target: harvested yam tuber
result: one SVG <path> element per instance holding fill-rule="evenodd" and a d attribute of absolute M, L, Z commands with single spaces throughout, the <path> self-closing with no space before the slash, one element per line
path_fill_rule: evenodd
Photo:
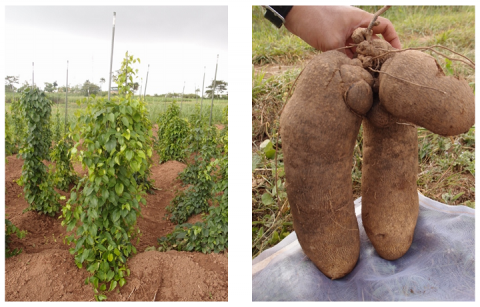
<path fill-rule="evenodd" d="M 347 274 L 355 267 L 359 254 L 360 246 L 358 225 L 354 210 L 351 175 L 353 150 L 362 119 L 348 108 L 344 101 L 344 95 L 352 85 L 363 82 L 373 85 L 373 79 L 370 74 L 356 73 L 357 68 L 362 69 L 358 61 L 354 61 L 338 51 L 331 51 L 320 54 L 311 61 L 298 79 L 295 92 L 283 111 L 280 119 L 281 131 L 287 181 L 287 192 L 294 221 L 294 227 L 303 250 L 318 268 L 327 276 L 333 279 L 341 278 Z M 370 104 L 373 97 L 370 90 Z"/>
<path fill-rule="evenodd" d="M 417 124 L 441 135 L 453 135 L 465 132 L 474 124 L 474 95 L 465 80 L 445 76 L 434 58 L 419 51 L 396 51 L 385 41 L 378 39 L 370 40 L 371 35 L 360 29 L 355 34 L 357 58 L 350 59 L 338 51 L 331 51 L 320 54 L 313 59 L 298 78 L 294 94 L 284 109 L 280 119 L 288 197 L 298 239 L 305 253 L 324 274 L 333 279 L 341 278 L 353 270 L 358 259 L 360 245 L 358 227 L 353 204 L 351 175 L 353 151 L 360 125 L 363 119 L 364 133 L 362 183 L 362 219 L 367 235 L 380 256 L 388 260 L 398 259 L 408 251 L 412 242 L 419 209 L 416 181 L 418 168 Z"/>
<path fill-rule="evenodd" d="M 474 124 L 474 96 L 468 84 L 463 80 L 445 76 L 433 57 L 418 51 L 411 50 L 387 53 L 391 48 L 380 47 L 379 40 L 361 42 L 362 47 L 356 50 L 362 54 L 363 66 L 376 73 L 379 94 L 364 121 L 364 134 L 362 178 L 362 219 L 367 235 L 380 256 L 388 260 L 394 260 L 404 255 L 411 245 L 418 214 L 418 197 L 416 188 L 418 149 L 416 128 L 411 123 L 424 127 L 439 135 L 453 135 L 465 132 Z M 368 68 L 367 62 L 375 65 L 377 69 Z M 371 59 L 378 59 L 374 64 Z"/>
<path fill-rule="evenodd" d="M 381 103 L 385 110 L 399 118 L 406 120 L 440 135 L 447 136 L 456 135 L 467 132 L 474 123 L 474 94 L 465 80 L 445 75 L 433 57 L 427 54 L 414 50 L 407 50 L 397 53 L 383 64 L 379 78 L 379 95 Z"/>
<path fill-rule="evenodd" d="M 417 128 L 412 125 L 397 123 L 381 128 L 376 127 L 367 119 L 363 120 L 363 153 L 362 176 L 362 219 L 365 230 L 371 242 L 380 256 L 385 259 L 390 260 L 398 259 L 406 253 L 411 245 L 419 211 L 419 203 L 416 184 L 418 165 Z"/>

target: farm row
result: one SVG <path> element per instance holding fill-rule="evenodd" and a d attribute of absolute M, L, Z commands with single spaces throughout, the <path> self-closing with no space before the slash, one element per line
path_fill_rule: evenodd
<path fill-rule="evenodd" d="M 177 226 L 157 239 L 157 243 L 146 250 L 226 253 L 228 246 L 228 140 L 227 106 L 219 114 L 203 105 L 191 103 L 179 104 L 174 101 L 157 110 L 159 116 L 151 115 L 146 101 L 133 95 L 131 80 L 135 73 L 129 68 L 139 60 L 127 55 L 122 64 L 122 71 L 128 72 L 118 78 L 119 95 L 109 100 L 102 98 L 87 98 L 78 104 L 86 107 L 74 111 L 74 116 L 59 115 L 61 108 L 57 107 L 52 117 L 53 103 L 39 89 L 25 88 L 19 100 L 12 100 L 10 111 L 6 112 L 6 155 L 18 153 L 23 161 L 21 176 L 15 182 L 23 188 L 23 197 L 28 205 L 25 210 L 60 219 L 64 228 L 65 242 L 76 266 L 89 272 L 84 282 L 93 286 L 95 300 L 107 300 L 107 292 L 122 287 L 128 282 L 131 271 L 127 263 L 136 253 L 141 234 L 137 221 L 144 217 L 141 209 L 153 205 L 146 202 L 149 194 L 164 193 L 151 178 L 154 166 L 176 161 L 188 164 L 177 176 L 181 183 L 169 205 L 164 208 L 166 220 Z M 7 219 L 7 242 L 20 241 L 26 234 Z M 7 247 L 7 257 L 20 253 L 19 249 Z M 189 218 L 203 214 L 195 223 L 188 223 Z M 80 164 L 84 171 L 81 177 L 74 167 Z M 188 104 L 192 110 L 187 118 L 184 112 Z"/>

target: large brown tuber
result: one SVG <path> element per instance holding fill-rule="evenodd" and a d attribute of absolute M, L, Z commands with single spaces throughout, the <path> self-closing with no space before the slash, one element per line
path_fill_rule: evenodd
<path fill-rule="evenodd" d="M 411 245 L 418 216 L 418 198 L 416 187 L 418 150 L 416 129 L 410 123 L 424 127 L 439 135 L 453 135 L 465 132 L 474 124 L 474 96 L 468 84 L 463 80 L 450 77 L 446 77 L 434 58 L 419 51 L 387 52 L 393 48 L 378 47 L 385 41 L 375 40 L 362 42 L 362 46 L 372 46 L 359 48 L 358 52 L 370 61 L 369 57 L 380 60 L 374 64 L 382 67 L 375 84 L 378 84 L 378 101 L 367 114 L 364 124 L 364 146 L 362 174 L 362 221 L 367 234 L 378 254 L 385 259 L 394 260 L 404 255 Z M 377 70 L 366 67 L 372 71 Z"/>
<path fill-rule="evenodd" d="M 380 256 L 388 260 L 394 260 L 404 255 L 411 245 L 419 211 L 419 202 L 416 183 L 418 166 L 417 130 L 414 126 L 398 122 L 382 128 L 377 127 L 365 118 L 363 124 L 363 153 L 362 176 L 362 219 L 365 230 L 371 242 Z"/>
<path fill-rule="evenodd" d="M 372 85 L 373 79 L 370 74 L 359 73 L 358 68 L 362 70 L 360 62 L 351 60 L 345 55 L 336 51 L 330 51 L 315 57 L 304 70 L 298 80 L 295 92 L 283 111 L 280 119 L 281 131 L 287 181 L 287 192 L 294 221 L 294 227 L 303 250 L 318 268 L 327 276 L 334 279 L 343 277 L 355 267 L 359 254 L 360 247 L 359 232 L 353 204 L 351 176 L 353 150 L 362 119 L 351 111 L 344 102 L 345 94 L 354 86 L 363 82 Z M 372 94 L 370 90 L 370 105 L 372 100 Z"/>
<path fill-rule="evenodd" d="M 447 136 L 456 135 L 467 132 L 474 123 L 474 94 L 466 81 L 450 76 L 446 76 L 433 57 L 427 54 L 414 50 L 406 50 L 396 54 L 383 64 L 379 78 L 379 95 L 381 103 L 387 112 L 425 128 L 440 135 Z"/>
<path fill-rule="evenodd" d="M 358 259 L 359 251 L 359 233 L 354 209 L 351 185 L 351 174 L 353 150 L 362 119 L 364 127 L 364 156 L 362 173 L 362 219 L 367 234 L 379 255 L 387 260 L 393 260 L 405 255 L 411 244 L 418 215 L 418 197 L 416 185 L 418 163 L 416 124 L 442 135 L 453 135 L 465 132 L 474 124 L 474 95 L 465 80 L 445 76 L 433 58 L 419 51 L 396 51 L 382 39 L 364 40 L 366 36 L 362 34 L 356 37 L 358 58 L 352 60 L 336 50 L 320 54 L 309 63 L 299 78 L 293 96 L 285 107 L 280 120 L 287 186 L 287 191 L 298 239 L 305 253 L 325 275 L 333 279 L 344 277 L 353 269 Z"/>

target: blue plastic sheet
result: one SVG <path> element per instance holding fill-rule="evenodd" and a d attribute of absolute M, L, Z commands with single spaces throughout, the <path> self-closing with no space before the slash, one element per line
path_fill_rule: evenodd
<path fill-rule="evenodd" d="M 434 201 L 419 194 L 420 206 L 419 216 L 412 244 L 408 252 L 402 257 L 394 261 L 385 260 L 378 256 L 366 234 L 361 219 L 361 197 L 354 202 L 360 231 L 361 247 L 359 260 L 353 271 L 343 279 L 331 280 L 321 273 L 303 252 L 294 232 L 274 247 L 265 251 L 253 260 L 252 271 L 252 301 L 474 301 L 475 297 L 475 210 L 464 206 L 450 206 Z"/>

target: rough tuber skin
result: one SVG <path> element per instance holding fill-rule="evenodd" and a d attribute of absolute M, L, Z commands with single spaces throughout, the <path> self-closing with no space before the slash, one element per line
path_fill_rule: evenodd
<path fill-rule="evenodd" d="M 466 82 L 452 77 L 446 77 L 434 58 L 419 51 L 410 50 L 379 55 L 378 51 L 385 53 L 388 48 L 377 48 L 379 39 L 371 42 L 362 42 L 363 47 L 371 43 L 374 48 L 363 48 L 359 51 L 371 62 L 370 57 L 380 59 L 376 64 L 381 66 L 381 71 L 378 76 L 378 96 L 363 122 L 364 130 L 362 177 L 362 221 L 367 234 L 377 253 L 384 259 L 393 260 L 400 258 L 408 251 L 411 245 L 418 216 L 418 197 L 416 186 L 418 159 L 417 129 L 408 122 L 424 127 L 435 133 L 446 136 L 464 133 L 474 124 L 474 95 Z"/>
<path fill-rule="evenodd" d="M 394 117 L 393 115 L 387 112 L 384 108 L 379 102 L 378 96 L 377 95 L 374 99 L 372 107 L 366 114 L 366 117 L 373 126 L 380 128 L 384 128 L 392 125 L 399 121 L 399 119 Z"/>
<path fill-rule="evenodd" d="M 360 246 L 358 226 L 354 210 L 351 180 L 353 150 L 362 119 L 364 126 L 364 145 L 362 177 L 362 219 L 367 235 L 380 256 L 389 260 L 398 259 L 410 249 L 418 215 L 418 197 L 416 185 L 418 162 L 417 130 L 415 124 L 442 135 L 453 135 L 465 132 L 474 124 L 474 96 L 468 84 L 463 80 L 445 76 L 433 58 L 419 51 L 405 51 L 397 52 L 386 42 L 380 39 L 364 40 L 371 36 L 362 29 L 354 39 L 357 44 L 357 58 L 351 59 L 337 51 L 329 51 L 316 56 L 307 66 L 299 77 L 294 94 L 284 109 L 280 119 L 288 197 L 298 239 L 305 253 L 324 274 L 333 279 L 341 278 L 353 270 L 358 259 Z"/>
<path fill-rule="evenodd" d="M 397 53 L 383 64 L 379 78 L 379 95 L 381 103 L 385 110 L 394 115 L 443 136 L 451 136 L 467 132 L 475 124 L 475 117 L 474 94 L 466 81 L 445 75 L 432 56 L 415 50 L 407 50 Z M 421 84 L 420 87 L 411 83 Z M 408 83 L 403 80 L 412 81 Z"/>
<path fill-rule="evenodd" d="M 280 120 L 288 197 L 294 222 L 294 227 L 303 250 L 316 266 L 328 277 L 334 279 L 343 277 L 355 267 L 359 255 L 360 245 L 358 225 L 354 210 L 351 175 L 353 150 L 362 119 L 348 108 L 344 101 L 344 91 L 360 80 L 361 76 L 347 73 L 348 67 L 341 68 L 345 65 L 359 65 L 359 61 L 354 61 L 338 51 L 329 51 L 319 55 L 310 62 L 298 79 L 295 92 L 283 111 Z M 371 75 L 366 82 L 371 82 Z"/>
<path fill-rule="evenodd" d="M 373 77 L 364 69 L 359 65 L 362 63 L 354 61 L 353 64 L 343 65 L 340 68 L 340 73 L 342 77 L 343 84 L 342 89 L 344 92 L 344 100 L 348 107 L 354 112 L 361 115 L 365 115 L 372 106 L 373 100 L 373 96 L 372 87 L 374 83 Z"/>
<path fill-rule="evenodd" d="M 367 119 L 363 120 L 363 153 L 362 176 L 362 221 L 366 232 L 377 253 L 383 258 L 389 260 L 394 260 L 399 258 L 407 252 L 411 245 L 419 211 L 419 202 L 416 183 L 418 167 L 418 160 L 417 129 L 413 125 L 397 123 L 381 128 L 375 126 Z"/>

